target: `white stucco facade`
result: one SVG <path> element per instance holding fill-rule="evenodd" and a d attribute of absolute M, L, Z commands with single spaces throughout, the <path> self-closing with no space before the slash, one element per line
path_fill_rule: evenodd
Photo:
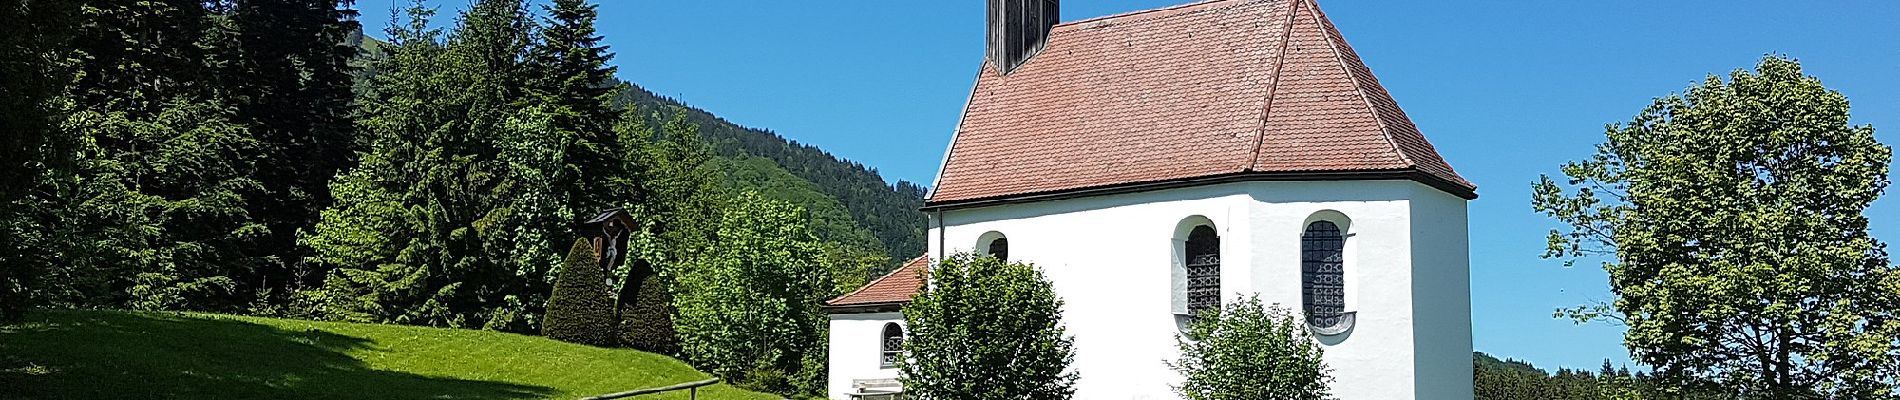
<path fill-rule="evenodd" d="M 883 330 L 887 324 L 896 324 L 902 328 L 904 321 L 898 312 L 878 312 L 874 313 L 838 313 L 830 315 L 828 359 L 829 360 L 827 394 L 834 399 L 850 399 L 848 394 L 859 391 L 852 386 L 855 380 L 896 379 L 899 370 L 881 365 L 881 342 Z"/>
<path fill-rule="evenodd" d="M 1322 219 L 1334 222 L 1344 231 L 1346 310 L 1357 314 L 1351 331 L 1321 338 L 1327 362 L 1334 370 L 1333 394 L 1344 400 L 1471 399 L 1471 344 L 1465 200 L 1411 180 L 1244 182 L 950 210 L 931 215 L 930 256 L 976 251 L 997 234 L 1008 239 L 1010 260 L 1033 263 L 1044 271 L 1065 303 L 1064 322 L 1075 339 L 1078 399 L 1176 399 L 1170 387 L 1182 378 L 1163 363 L 1176 358 L 1175 335 L 1179 332 L 1181 244 L 1193 226 L 1210 223 L 1220 236 L 1222 299 L 1257 293 L 1264 302 L 1298 310 L 1301 303 L 1301 234 L 1309 222 Z M 877 335 L 885 321 L 900 319 L 896 314 L 843 315 L 832 316 L 832 386 L 835 397 L 854 379 L 894 376 L 895 371 L 876 369 Z"/>

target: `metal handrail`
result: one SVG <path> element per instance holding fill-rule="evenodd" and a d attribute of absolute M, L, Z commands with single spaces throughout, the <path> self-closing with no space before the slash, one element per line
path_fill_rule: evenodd
<path fill-rule="evenodd" d="M 700 381 L 690 382 L 661 387 L 642 389 L 606 394 L 595 396 L 582 398 L 581 400 L 605 400 L 618 399 L 641 395 L 683 390 L 689 390 L 689 398 L 696 399 L 697 388 L 712 385 L 719 382 L 719 378 L 713 378 Z"/>

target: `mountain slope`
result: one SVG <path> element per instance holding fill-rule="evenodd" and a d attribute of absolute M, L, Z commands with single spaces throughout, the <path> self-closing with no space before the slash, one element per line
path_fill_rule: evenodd
<path fill-rule="evenodd" d="M 920 210 L 926 190 L 919 184 L 905 181 L 889 184 L 874 170 L 858 163 L 839 158 L 814 146 L 798 143 L 766 130 L 740 126 L 701 109 L 693 108 L 677 100 L 660 96 L 630 83 L 615 101 L 617 106 L 633 105 L 669 116 L 677 109 L 683 109 L 689 119 L 700 125 L 702 134 L 721 156 L 730 159 L 746 155 L 770 160 L 792 175 L 812 183 L 821 192 L 835 199 L 846 208 L 858 225 L 867 229 L 885 246 L 884 251 L 894 263 L 912 258 L 925 252 L 926 217 Z"/>
<path fill-rule="evenodd" d="M 888 183 L 875 170 L 858 163 L 839 158 L 816 147 L 795 142 L 770 131 L 737 125 L 707 111 L 689 106 L 677 100 L 656 95 L 630 82 L 614 82 L 624 88 L 613 103 L 617 107 L 637 106 L 660 117 L 650 122 L 656 125 L 682 109 L 689 119 L 699 125 L 701 134 L 717 153 L 728 176 L 728 187 L 752 189 L 769 198 L 798 204 L 810 213 L 816 235 L 823 240 L 886 254 L 892 267 L 925 252 L 926 218 L 920 210 L 926 188 L 913 182 Z M 359 33 L 347 39 L 362 50 L 356 87 L 359 95 L 373 89 L 367 84 L 375 72 L 366 60 L 383 55 L 388 43 Z"/>

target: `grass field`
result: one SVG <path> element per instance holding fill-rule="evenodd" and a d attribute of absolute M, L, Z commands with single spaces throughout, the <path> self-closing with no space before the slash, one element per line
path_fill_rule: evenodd
<path fill-rule="evenodd" d="M 643 352 L 569 344 L 536 337 L 494 332 L 387 325 L 335 323 L 206 314 L 93 311 L 39 311 L 18 322 L 0 324 L 0 399 L 498 399 L 571 398 L 706 379 L 707 375 L 671 358 Z M 701 399 L 772 399 L 777 397 L 720 385 L 701 389 Z M 685 392 L 638 398 L 643 399 L 685 399 Z"/>

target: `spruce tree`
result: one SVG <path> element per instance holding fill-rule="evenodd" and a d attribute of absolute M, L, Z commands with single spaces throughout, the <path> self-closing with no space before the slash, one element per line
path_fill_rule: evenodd
<path fill-rule="evenodd" d="M 246 286 L 276 292 L 318 282 L 322 275 L 309 274 L 299 267 L 306 251 L 295 244 L 297 230 L 316 224 L 319 212 L 330 203 L 329 181 L 353 159 L 355 137 L 352 117 L 353 79 L 349 63 L 356 55 L 356 48 L 345 41 L 360 28 L 349 0 L 238 0 L 224 16 L 230 31 L 227 43 L 219 43 L 233 61 L 219 65 L 218 74 L 225 91 L 231 93 L 237 117 L 259 139 L 261 157 L 280 161 L 260 163 L 254 177 L 265 186 L 263 195 L 248 210 L 268 230 L 252 252 L 273 258 L 266 269 L 244 279 Z"/>
<path fill-rule="evenodd" d="M 579 239 L 574 243 L 557 278 L 552 293 L 547 302 L 547 312 L 543 328 L 543 335 L 548 338 L 575 343 L 599 346 L 613 346 L 617 341 L 617 326 L 613 302 L 610 298 L 603 271 L 598 263 L 598 256 L 586 239 Z"/>
<path fill-rule="evenodd" d="M 38 279 L 57 258 L 48 251 L 58 225 L 52 194 L 57 183 L 70 180 L 74 149 L 80 141 L 59 130 L 59 124 L 70 110 L 66 91 L 74 79 L 70 26 L 76 24 L 80 5 L 77 0 L 26 0 L 0 9 L 0 20 L 15 22 L 0 24 L 0 77 L 0 110 L 0 149 L 7 149 L 0 157 L 0 320 L 15 318 L 36 301 L 30 296 Z"/>
<path fill-rule="evenodd" d="M 519 0 L 485 0 L 471 7 L 445 39 L 426 22 L 432 11 L 418 5 L 411 8 L 411 23 L 392 32 L 393 46 L 389 57 L 376 63 L 375 97 L 364 100 L 363 128 L 371 145 L 359 165 L 332 184 L 338 199 L 304 241 L 315 252 L 312 261 L 334 269 L 323 291 L 303 296 L 350 311 L 333 316 L 430 325 L 533 331 L 550 284 L 547 275 L 555 241 L 564 234 L 565 198 L 548 183 L 558 167 L 567 138 L 547 128 L 548 114 L 524 99 L 523 60 L 529 41 L 526 8 Z"/>
<path fill-rule="evenodd" d="M 631 194 L 602 190 L 602 182 L 610 177 L 624 174 L 626 169 L 615 157 L 616 139 L 613 127 L 618 118 L 610 103 L 619 90 L 614 74 L 615 68 L 607 64 L 613 57 L 596 31 L 597 7 L 585 0 L 554 0 L 550 6 L 545 6 L 547 15 L 539 30 L 539 41 L 530 55 L 529 63 L 534 75 L 529 79 L 538 101 L 546 105 L 552 116 L 551 127 L 575 138 L 565 149 L 569 162 L 564 165 L 557 185 L 571 194 L 568 208 L 582 214 L 616 207 L 624 207 L 635 199 L 623 198 Z"/>
<path fill-rule="evenodd" d="M 74 230 L 58 234 L 72 245 L 55 248 L 61 262 L 44 276 L 51 300 L 66 305 L 240 311 L 250 300 L 234 278 L 257 272 L 267 259 L 249 251 L 266 230 L 247 212 L 262 191 L 254 175 L 259 145 L 245 126 L 236 122 L 230 100 L 214 79 L 221 24 L 200 1 L 91 2 L 83 8 L 88 21 L 75 25 L 72 46 L 83 72 L 70 91 L 75 113 L 65 121 L 66 135 L 82 139 L 74 184 L 53 203 L 64 206 L 59 224 Z"/>

